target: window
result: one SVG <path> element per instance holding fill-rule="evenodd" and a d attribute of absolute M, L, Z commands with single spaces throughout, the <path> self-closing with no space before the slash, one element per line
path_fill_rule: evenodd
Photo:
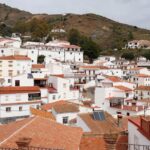
<path fill-rule="evenodd" d="M 56 98 L 56 96 L 54 94 L 52 98 L 54 101 Z"/>
<path fill-rule="evenodd" d="M 8 83 L 11 83 L 11 79 L 8 79 Z"/>
<path fill-rule="evenodd" d="M 6 107 L 6 112 L 11 112 L 11 107 Z"/>
<path fill-rule="evenodd" d="M 40 108 L 38 104 L 36 107 L 38 110 Z"/>
<path fill-rule="evenodd" d="M 63 124 L 67 124 L 68 122 L 68 117 L 63 117 Z"/>
<path fill-rule="evenodd" d="M 1 50 L 1 53 L 5 52 L 3 51 L 5 50 Z"/>
<path fill-rule="evenodd" d="M 9 70 L 8 73 L 9 71 L 9 76 L 12 76 L 13 72 L 13 70 Z"/>
<path fill-rule="evenodd" d="M 127 116 L 130 116 L 130 114 L 131 113 L 127 112 Z"/>
<path fill-rule="evenodd" d="M 20 86 L 20 81 L 19 80 L 15 80 L 15 86 Z"/>
<path fill-rule="evenodd" d="M 5 97 L 5 101 L 8 101 L 9 97 L 8 95 L 6 96 Z"/>
<path fill-rule="evenodd" d="M 32 55 L 34 52 L 35 51 L 32 51 Z"/>
<path fill-rule="evenodd" d="M 63 86 L 63 88 L 66 88 L 66 83 L 64 83 Z"/>
<path fill-rule="evenodd" d="M 129 97 L 129 93 L 126 93 L 126 98 Z"/>
<path fill-rule="evenodd" d="M 20 106 L 19 109 L 19 111 L 22 111 L 22 106 Z"/>

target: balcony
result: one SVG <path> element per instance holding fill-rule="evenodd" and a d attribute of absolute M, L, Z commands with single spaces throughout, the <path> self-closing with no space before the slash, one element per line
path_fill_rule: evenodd
<path fill-rule="evenodd" d="M 28 94 L 28 101 L 30 101 L 41 100 L 41 94 L 39 93 L 35 93 L 33 94 Z"/>

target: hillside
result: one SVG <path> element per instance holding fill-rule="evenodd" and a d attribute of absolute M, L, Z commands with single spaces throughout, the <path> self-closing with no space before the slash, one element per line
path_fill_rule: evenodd
<path fill-rule="evenodd" d="M 44 19 L 45 20 L 53 27 L 59 27 L 63 28 L 67 31 L 68 31 L 73 28 L 76 29 L 82 34 L 86 36 L 90 37 L 103 49 L 107 49 L 111 48 L 120 47 L 129 40 L 132 39 L 145 39 L 150 40 L 150 31 L 145 29 L 141 29 L 135 26 L 132 26 L 119 23 L 101 16 L 93 14 L 76 15 L 74 14 L 66 14 L 65 16 L 61 15 L 57 15 L 39 14 L 33 14 L 13 8 L 3 4 L 0 4 L 0 21 L 5 23 L 6 25 L 11 26 L 13 27 L 18 21 L 22 20 L 27 22 L 34 18 L 40 19 L 40 20 Z"/>

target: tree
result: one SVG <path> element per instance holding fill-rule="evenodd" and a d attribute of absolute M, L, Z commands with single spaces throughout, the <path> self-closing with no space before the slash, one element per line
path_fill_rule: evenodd
<path fill-rule="evenodd" d="M 49 32 L 49 28 L 48 24 L 44 21 L 41 21 L 37 20 L 36 25 L 34 29 L 30 29 L 33 30 L 32 34 L 31 34 L 33 39 L 36 40 L 40 40 L 46 36 L 47 36 L 47 35 Z"/>
<path fill-rule="evenodd" d="M 38 63 L 42 64 L 44 62 L 45 56 L 43 55 L 39 55 L 38 57 L 38 61 L 37 59 Z"/>
<path fill-rule="evenodd" d="M 72 44 L 78 45 L 80 42 L 80 37 L 81 39 L 79 31 L 75 29 L 71 29 L 69 32 L 68 37 L 69 42 Z"/>
<path fill-rule="evenodd" d="M 123 53 L 121 57 L 126 59 L 127 60 L 131 61 L 132 60 L 135 58 L 135 54 L 134 56 L 133 52 L 126 52 L 124 53 Z"/>
<path fill-rule="evenodd" d="M 150 50 L 148 50 L 141 55 L 146 58 L 148 60 L 150 60 Z"/>
<path fill-rule="evenodd" d="M 134 38 L 133 33 L 130 31 L 128 34 L 128 41 L 135 39 Z"/>
<path fill-rule="evenodd" d="M 75 29 L 71 29 L 69 32 L 68 39 L 71 44 L 79 45 L 81 46 L 81 50 L 83 50 L 85 55 L 86 56 L 87 56 L 90 62 L 91 62 L 99 56 L 100 48 L 92 39 L 82 35 L 80 35 L 79 31 Z"/>
<path fill-rule="evenodd" d="M 0 26 L 0 35 L 3 36 L 11 36 L 12 32 L 12 28 L 10 27 L 9 27 L 3 23 L 1 23 Z"/>

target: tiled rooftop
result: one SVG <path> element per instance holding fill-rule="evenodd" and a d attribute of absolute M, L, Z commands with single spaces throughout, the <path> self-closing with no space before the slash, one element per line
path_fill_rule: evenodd
<path fill-rule="evenodd" d="M 32 117 L 34 118 L 29 118 L 19 122 L 20 123 L 15 122 L 10 124 L 0 126 L 0 147 L 6 147 L 17 148 L 16 142 L 18 139 L 23 137 L 30 138 L 32 139 L 30 145 L 30 146 L 39 147 L 51 148 L 58 149 L 73 150 L 77 150 L 79 146 L 82 134 L 82 130 L 80 128 L 72 127 L 65 126 L 57 123 L 56 122 L 49 119 L 38 117 Z"/>

